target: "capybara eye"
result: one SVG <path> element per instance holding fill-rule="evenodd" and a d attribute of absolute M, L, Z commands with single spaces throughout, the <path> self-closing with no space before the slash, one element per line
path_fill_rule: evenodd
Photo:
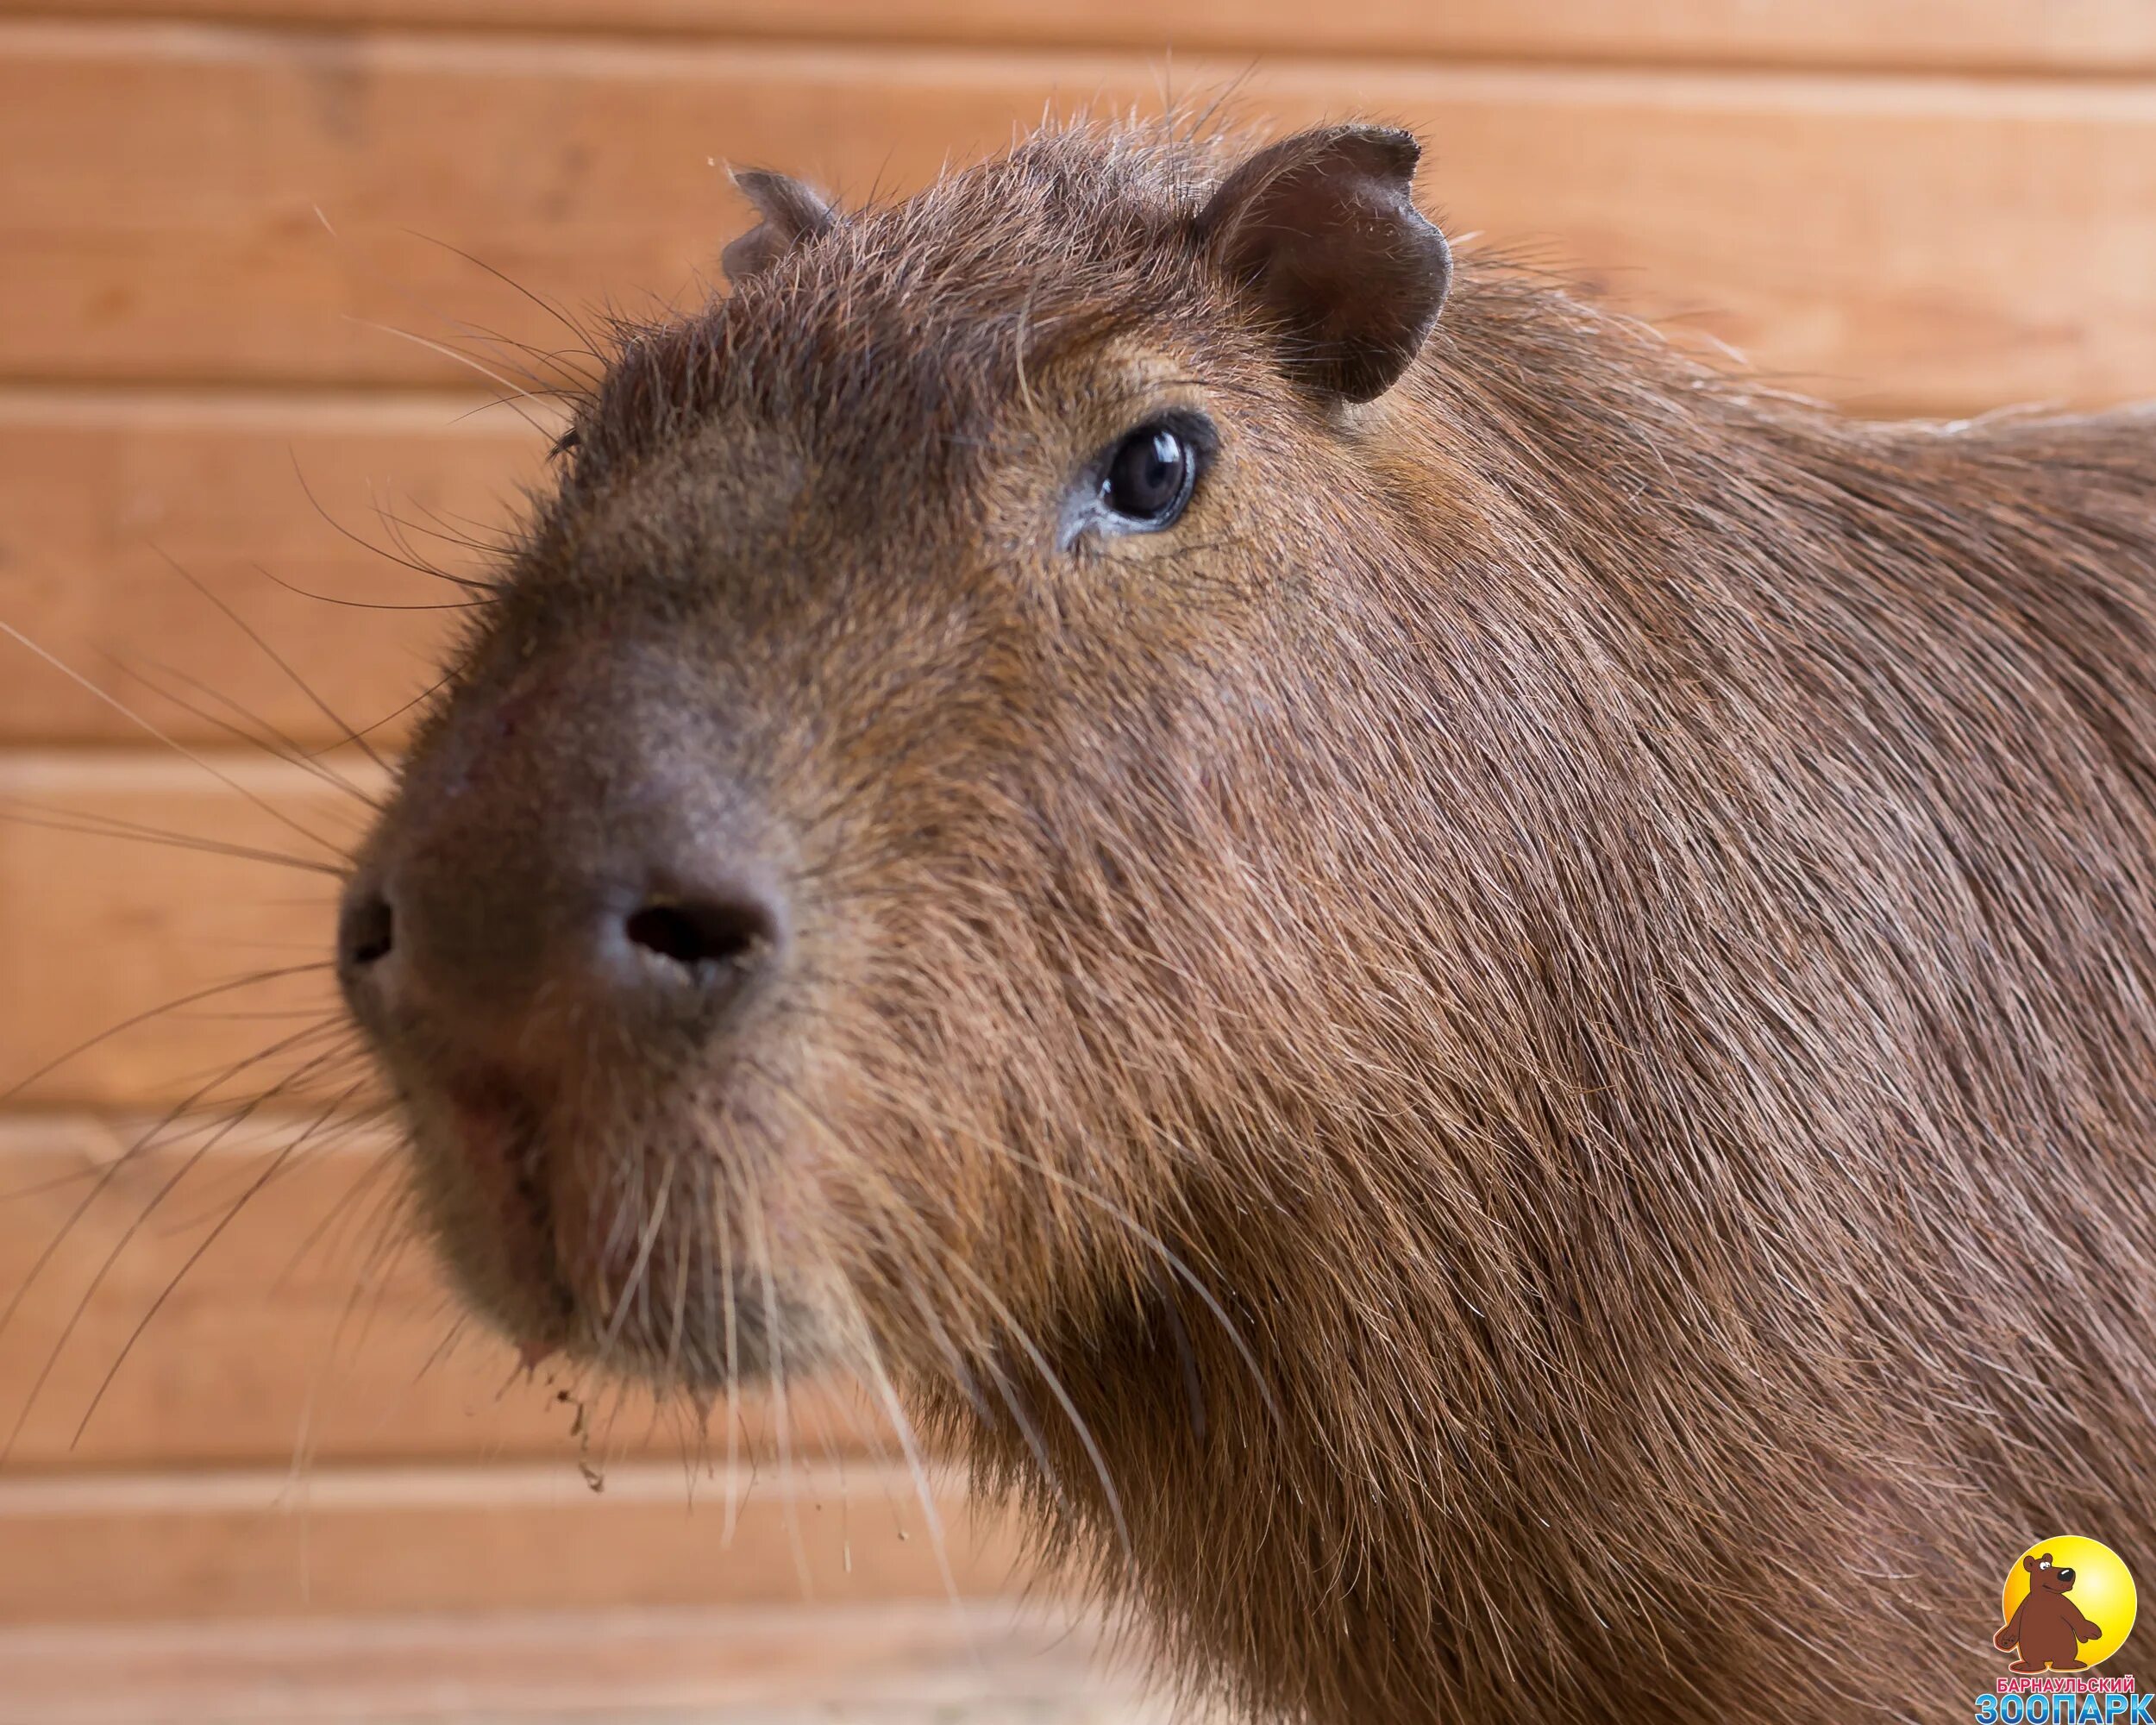
<path fill-rule="evenodd" d="M 1189 439 L 1173 424 L 1157 422 L 1130 433 L 1112 451 L 1101 480 L 1100 498 L 1107 508 L 1133 524 L 1151 530 L 1169 525 L 1182 512 L 1194 487 L 1199 463 L 1197 451 Z"/>

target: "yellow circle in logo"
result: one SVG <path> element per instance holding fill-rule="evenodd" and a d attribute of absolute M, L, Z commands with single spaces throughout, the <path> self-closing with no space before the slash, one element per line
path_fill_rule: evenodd
<path fill-rule="evenodd" d="M 2022 1647 L 2021 1664 L 2028 1665 L 2054 1651 L 2063 1657 L 2050 1668 L 2072 1668 L 2071 1660 L 2093 1667 L 2114 1655 L 2130 1633 L 2136 1615 L 2137 1596 L 2134 1582 L 2122 1560 L 2108 1546 L 2084 1536 L 2065 1535 L 2037 1542 L 2015 1560 L 2008 1575 L 2003 1592 L 2002 1625 L 2011 1625 L 2040 1578 L 2047 1582 L 2043 1592 L 2060 1598 L 2101 1632 L 2091 1640 L 2076 1640 L 2070 1652 L 2063 1645 Z M 2071 1584 L 2061 1589 L 2050 1579 L 2065 1571 L 2071 1574 Z"/>

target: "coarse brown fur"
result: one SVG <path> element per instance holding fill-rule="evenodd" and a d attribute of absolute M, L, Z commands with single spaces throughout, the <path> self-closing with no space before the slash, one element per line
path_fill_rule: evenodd
<path fill-rule="evenodd" d="M 361 880 L 402 868 L 450 963 L 433 997 L 372 1026 L 411 1109 L 429 1213 L 473 1300 L 514 1334 L 699 1388 L 835 1357 L 864 1370 L 1031 1508 L 1046 1544 L 1131 1608 L 1173 1671 L 1261 1716 L 1329 1722 L 1833 1722 L 1954 1717 L 1990 1676 L 1998 1578 L 2034 1536 L 2071 1530 L 2155 1564 L 2152 1157 L 2156 1122 L 2156 423 L 2142 417 L 1867 425 L 1703 368 L 1644 330 L 1520 272 L 1470 258 L 1408 374 L 1366 405 L 1313 398 L 1273 321 L 1193 241 L 1200 210 L 1238 152 L 1152 127 L 1055 129 L 900 204 L 814 223 L 709 310 L 626 342 L 415 756 Z M 588 859 L 660 832 L 750 857 L 788 906 L 785 959 L 718 1043 L 639 1037 L 548 988 L 543 925 Z M 1221 442 L 1186 519 L 1165 533 L 1063 543 L 1056 507 L 1085 459 L 1166 405 L 1204 410 Z"/>

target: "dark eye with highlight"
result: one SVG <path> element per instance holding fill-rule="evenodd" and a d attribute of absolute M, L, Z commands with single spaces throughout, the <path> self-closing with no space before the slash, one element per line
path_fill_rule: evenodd
<path fill-rule="evenodd" d="M 1175 526 L 1207 482 L 1207 475 L 1222 444 L 1212 419 L 1194 408 L 1162 411 L 1100 448 L 1078 473 L 1062 503 L 1060 542 L 1068 549 L 1105 540 L 1159 532 Z"/>
<path fill-rule="evenodd" d="M 1101 499 L 1114 513 L 1152 528 L 1165 525 L 1180 513 L 1192 490 L 1196 474 L 1196 454 L 1174 426 L 1160 423 L 1144 427 L 1125 437 L 1112 455 L 1101 482 Z"/>
<path fill-rule="evenodd" d="M 1111 532 L 1150 532 L 1169 527 L 1182 515 L 1194 493 L 1203 467 L 1216 444 L 1211 424 L 1200 414 L 1175 414 L 1151 421 L 1125 434 L 1099 457 L 1093 468 L 1092 496 L 1080 505 L 1088 525 Z"/>

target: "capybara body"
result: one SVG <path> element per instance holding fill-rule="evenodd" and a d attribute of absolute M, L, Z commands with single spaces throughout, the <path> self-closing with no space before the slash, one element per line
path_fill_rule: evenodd
<path fill-rule="evenodd" d="M 2019 1656 L 2010 1670 L 2028 1674 L 2051 1669 L 2068 1672 L 2086 1669 L 2087 1661 L 2080 1656 L 2080 1644 L 2100 1638 L 2103 1631 L 2067 1596 L 2077 1578 L 2074 1570 L 2056 1565 L 2048 1552 L 2024 1558 L 2021 1565 L 2028 1578 L 2029 1591 L 1994 1637 L 1994 1646 L 2002 1650 L 2017 1650 Z"/>
<path fill-rule="evenodd" d="M 899 204 L 843 215 L 791 181 L 746 177 L 764 221 L 727 254 L 736 290 L 693 317 L 630 334 L 593 394 L 354 876 L 343 975 L 408 1108 L 423 1207 L 470 1301 L 516 1339 L 687 1389 L 841 1364 L 1025 1503 L 1048 1552 L 1125 1606 L 1169 1670 L 1253 1717 L 1345 1724 L 1633 1720 L 1797 1724 L 1953 1717 L 1998 1668 L 1987 1603 L 2010 1555 L 2053 1527 L 2154 1552 L 2151 1182 L 2156 1107 L 2156 425 L 2135 416 L 1908 426 L 1856 423 L 1695 364 L 1644 330 L 1501 262 L 1451 261 L 1408 198 L 1413 142 L 1367 127 L 1306 134 L 1263 152 L 1145 127 L 1050 131 Z"/>

